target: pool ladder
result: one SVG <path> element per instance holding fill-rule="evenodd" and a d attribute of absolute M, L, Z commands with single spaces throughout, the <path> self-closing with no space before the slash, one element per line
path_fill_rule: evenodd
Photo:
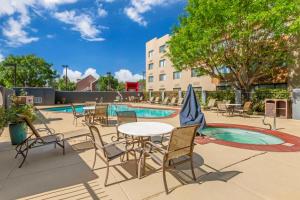
<path fill-rule="evenodd" d="M 265 115 L 262 121 L 263 124 L 270 127 L 268 128 L 271 130 L 276 130 L 276 116 L 273 116 L 273 127 L 270 123 L 266 123 L 265 121 L 267 116 Z"/>

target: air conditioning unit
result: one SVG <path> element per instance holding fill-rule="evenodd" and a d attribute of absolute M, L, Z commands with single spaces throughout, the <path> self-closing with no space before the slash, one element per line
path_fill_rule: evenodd
<path fill-rule="evenodd" d="M 35 105 L 36 104 L 41 104 L 42 102 L 42 97 L 34 97 L 33 101 Z"/>

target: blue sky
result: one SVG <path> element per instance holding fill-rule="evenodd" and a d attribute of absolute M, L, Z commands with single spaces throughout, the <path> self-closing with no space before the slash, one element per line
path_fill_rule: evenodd
<path fill-rule="evenodd" d="M 71 79 L 75 80 L 83 77 L 89 74 L 97 75 L 109 72 L 115 73 L 120 80 L 134 79 L 138 79 L 145 69 L 145 42 L 155 37 L 159 37 L 163 35 L 171 32 L 172 28 L 178 21 L 178 17 L 183 11 L 187 0 L 21 0 L 0 0 L 0 60 L 10 54 L 21 55 L 33 53 L 44 58 L 49 62 L 53 64 L 55 69 L 62 74 L 62 69 L 61 65 L 66 64 L 70 66 L 69 75 Z"/>

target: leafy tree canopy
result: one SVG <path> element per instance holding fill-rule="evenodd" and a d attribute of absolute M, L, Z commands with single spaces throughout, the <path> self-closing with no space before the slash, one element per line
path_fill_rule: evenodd
<path fill-rule="evenodd" d="M 14 67 L 11 66 L 15 64 L 17 68 L 16 79 L 16 86 L 19 87 L 27 86 L 30 87 L 41 87 L 46 86 L 47 83 L 51 83 L 57 76 L 57 72 L 52 69 L 52 64 L 48 63 L 42 58 L 32 55 L 19 56 L 9 55 L 5 60 L 0 63 L 0 84 L 6 87 L 10 88 L 14 86 Z"/>
<path fill-rule="evenodd" d="M 300 30 L 300 7 L 299 0 L 188 0 L 185 14 L 180 17 L 180 25 L 175 27 L 169 45 L 169 56 L 174 65 L 177 70 L 182 70 L 190 68 L 197 68 L 201 75 L 208 74 L 221 80 L 231 83 L 235 88 L 249 91 L 251 87 L 257 80 L 272 76 L 280 68 L 292 64 L 293 58 L 293 52 L 299 43 L 297 40 Z"/>
<path fill-rule="evenodd" d="M 112 76 L 100 76 L 98 80 L 98 90 L 103 91 L 109 91 L 116 90 L 120 91 L 122 89 L 122 85 L 120 86 L 119 87 L 119 83 L 117 79 Z"/>
<path fill-rule="evenodd" d="M 61 91 L 72 91 L 76 90 L 76 83 L 69 80 L 69 78 L 67 78 L 67 84 L 66 86 L 65 76 L 61 77 L 63 78 L 59 78 L 58 81 L 57 79 L 55 85 L 55 89 L 57 89 Z"/>

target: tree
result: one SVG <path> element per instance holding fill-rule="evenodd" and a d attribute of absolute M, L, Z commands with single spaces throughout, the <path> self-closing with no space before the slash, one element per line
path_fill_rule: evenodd
<path fill-rule="evenodd" d="M 251 90 L 251 86 L 259 80 L 276 76 L 277 71 L 292 64 L 293 60 L 293 52 L 297 46 L 296 38 L 298 37 L 300 28 L 300 8 L 298 0 L 210 0 L 189 0 L 186 9 L 186 13 L 180 19 L 180 25 L 174 28 L 172 37 L 169 43 L 169 52 L 168 54 L 176 69 L 181 70 L 192 68 L 196 68 L 200 75 L 210 75 L 222 81 L 228 82 L 235 88 L 248 92 Z"/>
<path fill-rule="evenodd" d="M 68 81 L 67 87 L 65 81 L 65 76 L 62 76 L 64 77 L 58 79 L 55 85 L 55 88 L 61 91 L 74 91 L 76 88 L 76 84 L 75 82 L 71 82 L 68 77 L 67 79 L 67 83 Z"/>
<path fill-rule="evenodd" d="M 118 80 L 112 76 L 100 76 L 98 80 L 98 88 L 100 91 L 104 91 L 117 90 L 119 86 Z"/>
<path fill-rule="evenodd" d="M 25 86 L 34 87 L 41 87 L 45 86 L 53 81 L 57 76 L 57 72 L 52 69 L 52 64 L 48 63 L 42 58 L 33 55 L 17 56 L 9 55 L 5 60 L 0 63 L 0 84 L 2 84 L 6 87 L 10 88 L 14 86 L 14 69 L 10 66 L 15 64 L 17 68 L 16 79 L 16 86 L 19 87 Z"/>

